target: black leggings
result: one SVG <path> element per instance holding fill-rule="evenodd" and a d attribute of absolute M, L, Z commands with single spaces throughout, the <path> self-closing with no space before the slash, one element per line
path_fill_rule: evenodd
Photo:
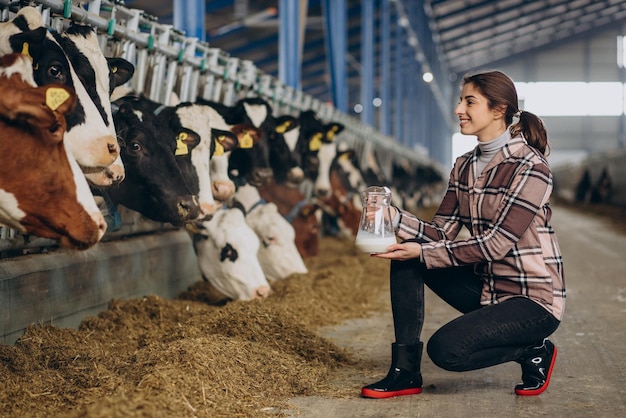
<path fill-rule="evenodd" d="M 473 266 L 456 267 L 443 269 L 426 269 L 425 265 L 416 260 L 392 261 L 390 279 L 391 300 L 396 342 L 402 344 L 414 344 L 419 341 L 424 319 L 424 284 L 445 301 L 463 314 L 437 330 L 428 342 L 427 351 L 431 359 L 437 366 L 450 371 L 465 371 L 478 369 L 517 360 L 523 355 L 528 346 L 541 345 L 542 341 L 556 330 L 560 322 L 544 308 L 537 303 L 525 297 L 515 297 L 494 305 L 480 305 L 480 298 L 482 287 L 482 280 L 474 271 Z"/>

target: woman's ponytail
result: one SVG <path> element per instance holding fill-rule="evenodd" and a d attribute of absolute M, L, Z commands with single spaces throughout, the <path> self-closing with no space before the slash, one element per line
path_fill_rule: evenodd
<path fill-rule="evenodd" d="M 517 134 L 521 133 L 529 145 L 541 152 L 546 157 L 549 153 L 549 149 L 546 129 L 543 122 L 539 117 L 532 113 L 527 111 L 519 111 L 519 121 L 515 124 L 511 126 L 511 133 L 514 137 Z"/>

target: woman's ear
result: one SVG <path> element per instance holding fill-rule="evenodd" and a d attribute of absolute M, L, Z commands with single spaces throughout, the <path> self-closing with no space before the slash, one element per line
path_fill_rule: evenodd
<path fill-rule="evenodd" d="M 500 106 L 495 106 L 492 110 L 494 117 L 495 120 L 497 120 L 505 117 L 507 106 L 505 105 L 498 105 Z"/>

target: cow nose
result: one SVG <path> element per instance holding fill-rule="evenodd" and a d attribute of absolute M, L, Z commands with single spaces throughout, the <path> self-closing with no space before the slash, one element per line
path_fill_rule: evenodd
<path fill-rule="evenodd" d="M 301 183 L 304 179 L 304 171 L 299 167 L 293 167 L 288 173 L 287 178 L 289 183 L 297 184 Z"/>
<path fill-rule="evenodd" d="M 116 158 L 119 156 L 120 149 L 119 145 L 116 140 L 115 142 L 109 142 L 107 145 L 108 150 L 110 154 Z"/>
<path fill-rule="evenodd" d="M 260 187 L 266 185 L 273 177 L 273 170 L 270 168 L 257 168 L 253 170 L 251 178 L 249 181 L 250 184 L 256 187 Z"/>
<path fill-rule="evenodd" d="M 271 291 L 270 287 L 266 286 L 261 286 L 257 288 L 254 291 L 253 297 L 256 299 L 257 298 L 264 298 L 268 297 Z"/>
<path fill-rule="evenodd" d="M 185 220 L 189 220 L 197 218 L 200 212 L 200 208 L 195 196 L 183 196 L 178 198 L 177 206 L 179 215 Z"/>
<path fill-rule="evenodd" d="M 330 190 L 328 189 L 317 189 L 316 191 L 316 195 L 321 198 L 325 198 L 329 196 L 330 194 Z"/>

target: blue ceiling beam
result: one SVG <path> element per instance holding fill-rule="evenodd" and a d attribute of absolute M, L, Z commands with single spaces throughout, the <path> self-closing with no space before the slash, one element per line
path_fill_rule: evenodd
<path fill-rule="evenodd" d="M 301 22 L 300 15 L 300 0 L 279 0 L 279 54 L 278 58 L 279 64 L 279 80 L 284 84 L 297 90 L 301 90 L 301 67 L 302 43 L 300 38 L 302 26 L 306 22 Z"/>
<path fill-rule="evenodd" d="M 174 27 L 183 31 L 187 37 L 196 38 L 204 42 L 206 36 L 204 14 L 204 0 L 174 0 L 173 25 Z"/>
<path fill-rule="evenodd" d="M 323 0 L 323 7 L 327 30 L 326 33 L 326 44 L 327 58 L 329 63 L 331 83 L 331 88 L 334 106 L 340 111 L 347 112 L 348 96 L 347 88 L 346 61 L 347 44 L 346 17 L 346 0 Z"/>
<path fill-rule="evenodd" d="M 211 0 L 205 2 L 205 14 L 209 15 L 216 12 L 220 11 L 225 8 L 229 7 L 234 8 L 234 0 Z"/>

